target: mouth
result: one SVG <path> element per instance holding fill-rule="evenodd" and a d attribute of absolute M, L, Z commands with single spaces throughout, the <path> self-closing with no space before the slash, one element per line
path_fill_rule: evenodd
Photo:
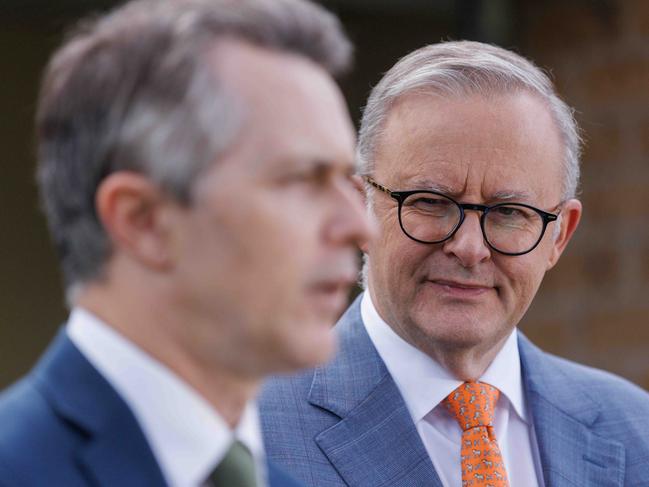
<path fill-rule="evenodd" d="M 464 281 L 459 281 L 439 279 L 427 280 L 427 282 L 441 292 L 453 297 L 462 298 L 472 298 L 481 296 L 495 289 L 493 286 L 488 286 L 481 283 L 477 283 Z"/>

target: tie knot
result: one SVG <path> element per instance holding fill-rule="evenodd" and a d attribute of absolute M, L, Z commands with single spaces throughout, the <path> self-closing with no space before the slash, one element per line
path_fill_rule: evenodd
<path fill-rule="evenodd" d="M 452 392 L 444 401 L 445 405 L 459 424 L 463 431 L 480 426 L 492 426 L 495 407 L 500 393 L 498 389 L 486 383 L 470 382 L 465 382 Z"/>

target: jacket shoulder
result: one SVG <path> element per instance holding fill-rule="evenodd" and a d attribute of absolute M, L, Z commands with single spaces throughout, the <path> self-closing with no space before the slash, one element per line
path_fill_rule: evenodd
<path fill-rule="evenodd" d="M 0 485 L 79 485 L 79 481 L 73 470 L 65 467 L 74 465 L 73 451 L 83 439 L 79 432 L 75 432 L 70 425 L 58 417 L 38 388 L 33 377 L 28 375 L 4 391 L 0 396 L 0 438 Z"/>
<path fill-rule="evenodd" d="M 564 409 L 573 413 L 577 410 L 582 411 L 584 417 L 589 417 L 588 426 L 595 435 L 618 442 L 626 450 L 626 471 L 628 478 L 640 478 L 649 473 L 649 397 L 649 393 L 631 382 L 614 374 L 577 363 L 545 353 L 541 357 L 535 353 L 535 357 L 528 373 L 534 377 L 535 388 L 544 390 L 543 397 Z M 535 367 L 542 369 L 542 373 L 534 372 Z"/>
<path fill-rule="evenodd" d="M 609 372 L 581 364 L 559 357 L 550 354 L 546 354 L 547 359 L 560 371 L 566 381 L 575 385 L 597 403 L 601 406 L 602 411 L 613 411 L 618 414 L 638 412 L 649 422 L 649 392 L 628 380 Z"/>

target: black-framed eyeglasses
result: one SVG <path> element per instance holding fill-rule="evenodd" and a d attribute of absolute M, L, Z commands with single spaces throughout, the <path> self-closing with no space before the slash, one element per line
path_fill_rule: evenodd
<path fill-rule="evenodd" d="M 406 236 L 415 241 L 426 244 L 441 243 L 453 237 L 464 221 L 466 209 L 481 212 L 480 223 L 484 239 L 490 248 L 504 255 L 517 256 L 531 252 L 540 242 L 549 223 L 557 220 L 560 212 L 550 213 L 523 203 L 502 203 L 491 205 L 460 203 L 448 196 L 434 191 L 425 190 L 393 191 L 381 185 L 368 176 L 363 177 L 371 185 L 396 200 L 398 204 L 398 214 L 400 227 Z M 553 211 L 561 207 L 561 202 Z"/>

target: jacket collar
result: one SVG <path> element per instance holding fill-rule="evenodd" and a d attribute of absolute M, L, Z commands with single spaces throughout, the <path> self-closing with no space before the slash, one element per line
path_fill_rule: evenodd
<path fill-rule="evenodd" d="M 87 360 L 68 338 L 66 332 L 62 330 L 34 370 L 32 376 L 37 387 L 50 404 L 54 412 L 89 439 L 78 452 L 78 459 L 92 483 L 99 485 L 166 485 L 165 481 L 152 452 L 136 420 L 128 407 L 111 386 Z"/>
<path fill-rule="evenodd" d="M 427 485 L 443 487 L 440 481 L 397 387 L 373 345 L 362 323 L 360 312 L 360 298 L 358 298 L 337 324 L 340 351 L 332 363 L 316 369 L 308 398 L 311 404 L 325 409 L 340 417 L 339 422 L 316 436 L 315 441 L 348 484 L 363 487 L 410 485 Z M 373 475 L 368 475 L 368 468 L 374 471 Z"/>

